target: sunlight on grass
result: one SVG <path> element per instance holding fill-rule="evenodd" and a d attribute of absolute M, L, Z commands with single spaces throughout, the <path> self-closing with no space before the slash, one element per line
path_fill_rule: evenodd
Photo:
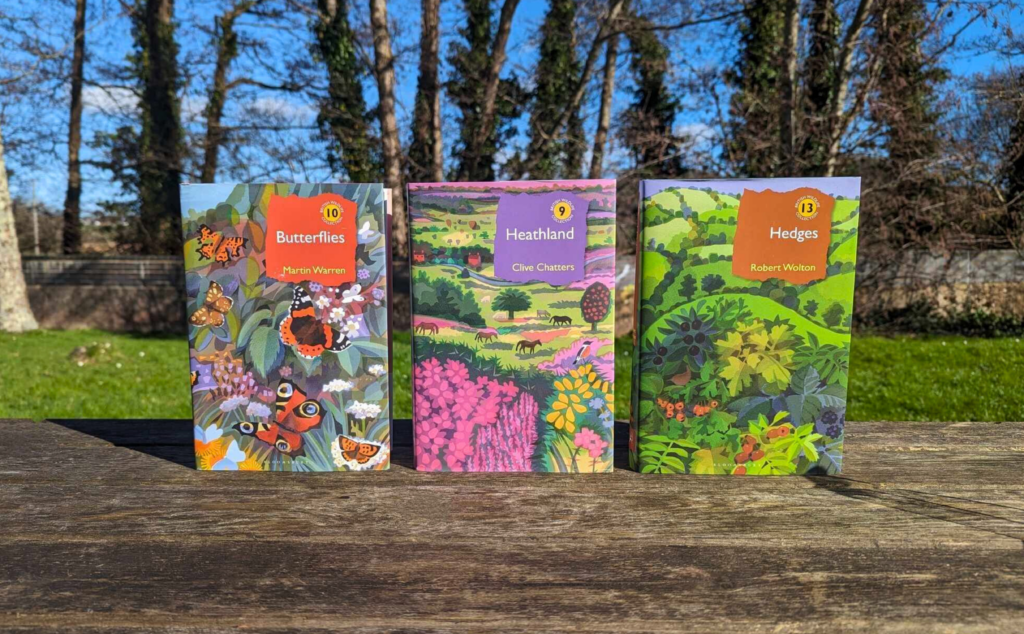
<path fill-rule="evenodd" d="M 188 378 L 188 344 L 184 337 L 126 335 L 87 330 L 83 331 L 41 331 L 20 335 L 0 334 L 4 354 L 0 359 L 0 418 L 191 418 Z M 853 337 L 848 420 L 1003 421 L 1024 419 L 1024 343 L 1019 339 L 909 338 Z M 410 334 L 395 334 L 393 375 L 396 417 L 411 417 Z M 617 340 L 616 402 L 621 404 L 616 418 L 623 420 L 628 417 L 630 367 L 632 351 L 629 339 Z"/>

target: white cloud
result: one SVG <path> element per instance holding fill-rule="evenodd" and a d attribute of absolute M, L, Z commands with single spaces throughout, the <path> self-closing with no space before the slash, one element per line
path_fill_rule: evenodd
<path fill-rule="evenodd" d="M 117 114 L 134 114 L 138 107 L 138 99 L 132 91 L 126 88 L 116 87 L 87 86 L 83 88 L 82 97 L 84 110 L 88 113 Z"/>

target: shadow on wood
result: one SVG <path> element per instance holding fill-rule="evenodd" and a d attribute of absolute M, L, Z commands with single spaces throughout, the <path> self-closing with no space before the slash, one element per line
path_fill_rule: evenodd
<path fill-rule="evenodd" d="M 131 419 L 48 419 L 53 423 L 74 431 L 94 437 L 116 446 L 129 449 L 186 467 L 193 468 L 195 464 L 193 421 L 185 419 L 163 419 L 153 420 Z M 392 425 L 392 466 L 415 469 L 412 443 L 412 422 L 408 419 L 397 419 Z M 616 422 L 614 465 L 616 469 L 628 469 L 628 423 Z"/>

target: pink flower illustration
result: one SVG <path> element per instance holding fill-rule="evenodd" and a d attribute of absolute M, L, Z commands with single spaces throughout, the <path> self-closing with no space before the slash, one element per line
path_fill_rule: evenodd
<path fill-rule="evenodd" d="M 471 378 L 467 367 L 457 360 L 449 359 L 442 363 L 436 359 L 428 359 L 415 367 L 414 436 L 417 467 L 421 470 L 440 470 L 463 471 L 474 468 L 480 440 L 480 430 L 494 425 L 508 408 L 520 390 L 511 382 L 503 384 L 485 377 Z"/>
<path fill-rule="evenodd" d="M 576 447 L 586 450 L 592 459 L 600 458 L 609 444 L 602 439 L 600 435 L 587 428 L 582 428 L 576 435 L 574 439 L 574 443 Z"/>

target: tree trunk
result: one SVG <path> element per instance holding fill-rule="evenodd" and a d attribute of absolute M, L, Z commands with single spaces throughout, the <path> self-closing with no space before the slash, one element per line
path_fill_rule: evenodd
<path fill-rule="evenodd" d="M 617 33 L 611 35 L 606 46 L 606 59 L 602 86 L 601 101 L 598 125 L 595 133 L 589 177 L 593 179 L 600 179 L 603 174 L 603 162 L 609 130 L 611 125 L 612 103 L 614 92 L 619 37 Z"/>
<path fill-rule="evenodd" d="M 498 26 L 490 56 L 490 65 L 488 69 L 485 85 L 483 103 L 479 105 L 481 113 L 478 126 L 473 136 L 471 147 L 465 149 L 471 160 L 462 162 L 463 167 L 471 164 L 475 165 L 481 155 L 483 145 L 487 142 L 495 123 L 497 95 L 500 84 L 500 74 L 507 57 L 506 50 L 514 15 L 520 0 L 505 0 L 502 6 Z M 457 177 L 460 181 L 464 177 L 461 172 Z"/>
<path fill-rule="evenodd" d="M 796 75 L 798 52 L 800 16 L 800 0 L 786 0 L 783 30 L 783 40 L 779 91 L 781 99 L 779 114 L 780 145 L 779 152 L 781 168 L 784 176 L 796 176 L 795 128 L 796 124 Z"/>
<path fill-rule="evenodd" d="M 407 219 L 404 204 L 404 195 L 402 179 L 402 157 L 395 112 L 394 86 L 395 82 L 394 62 L 388 30 L 386 6 L 386 0 L 370 0 L 370 17 L 375 55 L 375 75 L 378 88 L 379 102 L 378 108 L 382 140 L 384 164 L 384 184 L 391 189 L 393 214 L 392 223 L 392 257 L 402 260 L 408 257 Z"/>
<path fill-rule="evenodd" d="M 174 0 L 147 0 L 138 10 L 142 11 L 139 37 L 141 41 L 140 71 L 142 82 L 142 133 L 140 139 L 140 186 L 141 220 L 140 225 L 141 251 L 145 254 L 180 254 L 182 242 L 179 190 L 183 151 L 178 90 L 179 79 L 173 17 L 174 11 Z"/>
<path fill-rule="evenodd" d="M 532 153 L 526 159 L 520 169 L 521 174 L 528 175 L 542 158 L 547 150 L 548 145 L 559 138 L 572 116 L 578 109 L 592 72 L 597 60 L 601 45 L 608 37 L 612 31 L 612 24 L 616 21 L 624 5 L 626 0 L 613 0 L 607 15 L 601 24 L 599 31 L 591 44 L 585 61 L 582 68 L 580 77 L 573 95 L 549 131 L 533 149 Z"/>
<path fill-rule="evenodd" d="M 848 78 L 853 62 L 854 52 L 859 42 L 862 31 L 872 8 L 873 0 L 860 0 L 849 28 L 844 38 L 835 73 L 834 87 L 832 93 L 832 108 L 827 121 L 829 137 L 829 144 L 825 175 L 830 177 L 834 175 L 840 146 L 848 121 L 843 115 L 848 92 Z"/>
<path fill-rule="evenodd" d="M 66 254 L 78 253 L 81 249 L 82 241 L 80 209 L 81 189 L 81 169 L 79 155 L 81 144 L 82 106 L 82 91 L 84 75 L 86 0 L 76 0 L 76 11 L 73 25 L 74 43 L 71 73 L 71 84 L 68 147 L 68 179 L 63 218 L 62 241 L 62 251 Z"/>
<path fill-rule="evenodd" d="M 422 22 L 420 44 L 419 74 L 417 84 L 417 95 L 413 120 L 413 141 L 409 151 L 410 169 L 410 177 L 416 180 L 424 180 L 439 182 L 443 180 L 443 153 L 440 114 L 439 51 L 439 16 L 440 0 L 422 0 Z"/>
<path fill-rule="evenodd" d="M 23 332 L 37 329 L 38 325 L 32 313 L 28 300 L 15 226 L 6 168 L 4 160 L 2 129 L 0 129 L 0 331 L 13 332 Z"/>
<path fill-rule="evenodd" d="M 218 165 L 219 150 L 227 138 L 222 125 L 222 119 L 228 91 L 227 75 L 231 65 L 238 54 L 238 39 L 234 27 L 235 20 L 253 6 L 256 0 L 247 0 L 236 4 L 215 19 L 216 57 L 212 82 L 205 111 L 206 119 L 206 135 L 204 141 L 204 158 L 200 175 L 200 183 L 214 183 Z"/>

